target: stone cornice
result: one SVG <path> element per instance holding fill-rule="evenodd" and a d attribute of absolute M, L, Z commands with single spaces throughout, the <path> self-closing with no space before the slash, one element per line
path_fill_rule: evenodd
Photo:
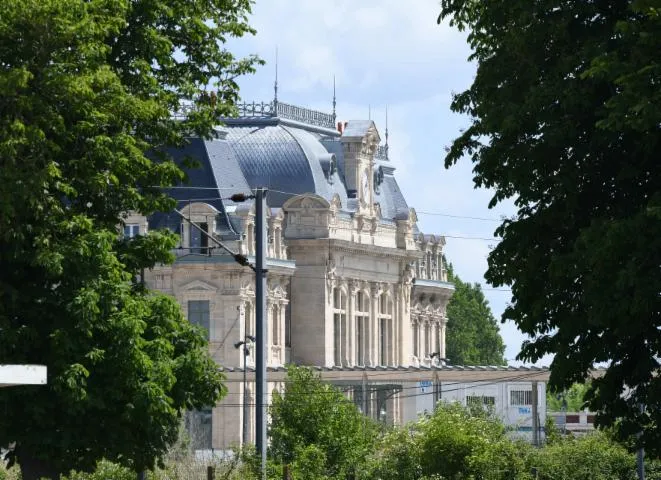
<path fill-rule="evenodd" d="M 334 251 L 359 254 L 372 257 L 385 257 L 409 259 L 412 261 L 421 257 L 422 253 L 416 250 L 406 250 L 397 248 L 385 247 L 369 244 L 363 244 L 345 240 L 324 238 L 326 239 L 289 239 L 287 243 L 290 251 L 320 251 L 318 250 L 328 251 L 329 248 Z"/>

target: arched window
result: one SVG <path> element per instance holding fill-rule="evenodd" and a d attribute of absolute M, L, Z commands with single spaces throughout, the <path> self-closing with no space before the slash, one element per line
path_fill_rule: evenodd
<path fill-rule="evenodd" d="M 368 353 L 369 319 L 369 297 L 364 291 L 358 291 L 356 294 L 355 305 L 355 342 L 356 346 L 355 355 L 355 364 L 362 366 L 366 364 Z"/>
<path fill-rule="evenodd" d="M 342 340 L 346 333 L 346 294 L 341 289 L 337 287 L 333 289 L 333 323 L 334 331 L 333 335 L 334 341 L 334 364 L 338 366 L 342 364 L 343 342 Z"/>

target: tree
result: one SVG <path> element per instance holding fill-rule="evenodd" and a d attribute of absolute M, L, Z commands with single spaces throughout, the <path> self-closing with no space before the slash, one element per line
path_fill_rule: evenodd
<path fill-rule="evenodd" d="M 447 316 L 448 322 L 446 344 L 446 355 L 452 364 L 461 365 L 501 365 L 505 363 L 503 355 L 505 350 L 505 345 L 499 333 L 499 328 L 479 284 L 464 283 L 453 271 L 451 264 L 448 270 L 448 278 L 455 286 L 455 291 L 447 307 Z"/>
<path fill-rule="evenodd" d="M 653 454 L 661 454 L 661 378 L 658 374 L 661 339 L 661 176 L 657 167 L 661 152 L 661 63 L 657 60 L 661 45 L 661 8 L 657 0 L 568 2 L 558 0 L 538 1 L 482 2 L 471 0 L 443 0 L 439 19 L 450 18 L 453 25 L 466 30 L 477 72 L 471 87 L 453 97 L 452 110 L 470 115 L 470 126 L 454 140 L 444 161 L 448 167 L 465 155 L 473 160 L 475 185 L 495 189 L 490 207 L 507 198 L 514 198 L 518 214 L 502 223 L 495 234 L 503 238 L 490 254 L 486 279 L 494 286 L 511 285 L 513 298 L 502 319 L 511 320 L 531 339 L 523 344 L 519 358 L 534 361 L 549 353 L 554 354 L 550 386 L 561 390 L 583 380 L 597 363 L 608 363 L 604 377 L 594 380 L 587 396 L 590 409 L 600 412 L 596 421 L 602 425 L 616 424 L 622 437 L 643 431 L 641 440 Z"/>
<path fill-rule="evenodd" d="M 72 468 L 90 471 L 102 456 L 138 470 L 151 467 L 175 438 L 182 410 L 213 404 L 223 392 L 222 379 L 208 353 L 202 333 L 187 323 L 174 299 L 147 291 L 136 280 L 142 270 L 172 260 L 169 251 L 177 244 L 173 234 L 157 231 L 132 239 L 119 239 L 118 230 L 126 212 L 170 211 L 174 205 L 161 188 L 183 181 L 183 173 L 167 155 L 167 149 L 181 147 L 191 135 L 209 137 L 218 115 L 231 115 L 237 95 L 236 76 L 253 71 L 254 57 L 238 60 L 222 47 L 227 38 L 252 32 L 246 21 L 250 0 L 6 0 L 0 3 L 0 284 L 0 362 L 47 364 L 48 386 L 11 389 L 0 396 L 0 446 L 16 443 L 11 455 L 20 463 L 24 480 L 56 476 Z M 186 117 L 172 115 L 188 102 Z M 214 95 L 197 95 L 212 84 Z"/>
<path fill-rule="evenodd" d="M 270 412 L 271 416 L 269 456 L 283 464 L 307 465 L 312 459 L 323 464 L 314 472 L 317 477 L 324 476 L 342 478 L 362 462 L 373 446 L 377 431 L 375 424 L 361 413 L 353 403 L 345 397 L 343 393 L 333 386 L 325 383 L 310 368 L 289 366 L 283 395 L 275 391 Z"/>
<path fill-rule="evenodd" d="M 577 383 L 565 391 L 557 393 L 549 391 L 547 393 L 547 411 L 556 412 L 560 411 L 577 412 L 583 410 L 585 394 L 588 388 L 588 383 L 583 384 Z"/>

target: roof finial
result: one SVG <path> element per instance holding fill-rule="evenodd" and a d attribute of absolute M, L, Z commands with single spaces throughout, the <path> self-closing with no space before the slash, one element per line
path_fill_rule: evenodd
<path fill-rule="evenodd" d="M 336 119 L 336 83 L 335 74 L 333 77 L 333 93 L 332 106 L 333 108 L 332 113 L 333 119 L 333 123 L 335 123 Z"/>
<path fill-rule="evenodd" d="M 277 114 L 278 92 L 278 48 L 276 45 L 275 56 L 275 72 L 274 93 L 274 114 L 278 115 Z"/>
<path fill-rule="evenodd" d="M 371 104 L 368 104 L 368 120 L 371 120 Z"/>
<path fill-rule="evenodd" d="M 388 122 L 388 105 L 386 105 L 385 114 L 385 156 L 387 161 L 389 159 L 388 154 L 389 146 L 388 141 L 389 137 Z"/>

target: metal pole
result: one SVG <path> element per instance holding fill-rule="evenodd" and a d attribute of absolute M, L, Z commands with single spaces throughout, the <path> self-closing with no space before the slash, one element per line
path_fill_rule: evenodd
<path fill-rule="evenodd" d="M 267 325 L 265 320 L 266 308 L 266 272 L 264 263 L 266 258 L 266 247 L 265 196 L 265 189 L 259 187 L 256 191 L 255 209 L 256 213 L 255 235 L 256 239 L 256 263 L 255 267 L 256 285 L 255 289 L 256 317 L 256 439 L 256 447 L 261 459 L 261 478 L 266 480 L 266 455 L 267 441 L 266 418 L 266 389 L 267 385 L 266 376 L 266 365 L 268 340 L 267 335 Z"/>
<path fill-rule="evenodd" d="M 248 434 L 249 424 L 248 419 L 249 411 L 248 407 L 247 388 L 247 362 L 248 348 L 246 342 L 246 338 L 244 338 L 243 350 L 244 354 L 243 377 L 243 427 L 242 444 L 244 448 L 248 441 Z"/>
<path fill-rule="evenodd" d="M 644 450 L 642 447 L 638 449 L 637 454 L 637 467 L 638 479 L 640 480 L 644 480 L 645 478 L 644 457 Z"/>
<path fill-rule="evenodd" d="M 532 409 L 532 436 L 533 446 L 540 446 L 539 437 L 539 428 L 538 405 L 538 382 L 533 380 L 532 385 L 531 397 Z"/>
<path fill-rule="evenodd" d="M 641 446 L 637 451 L 637 472 L 639 480 L 645 480 L 644 455 L 644 448 Z M 641 413 L 644 413 L 645 406 L 641 403 L 639 406 Z M 642 436 L 642 430 L 638 435 L 640 439 Z"/>

